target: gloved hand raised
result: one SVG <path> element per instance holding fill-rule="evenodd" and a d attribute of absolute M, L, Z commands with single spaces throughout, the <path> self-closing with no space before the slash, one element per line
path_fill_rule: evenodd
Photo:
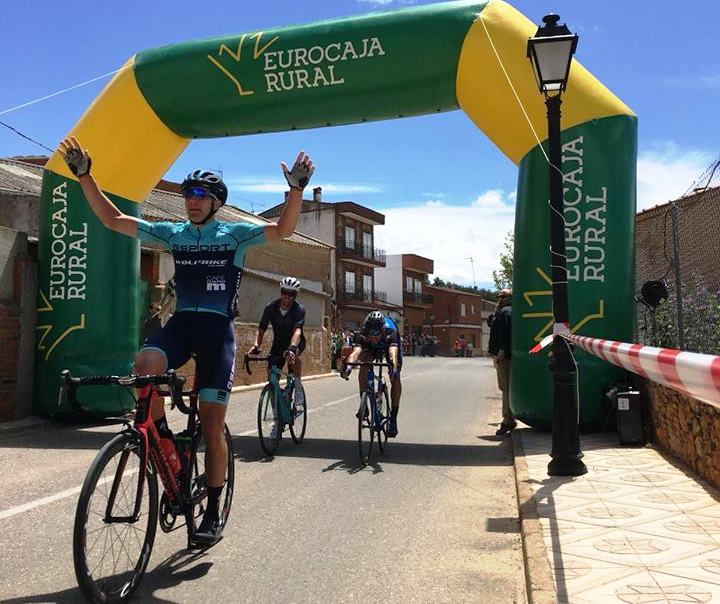
<path fill-rule="evenodd" d="M 314 171 L 314 167 L 311 158 L 302 151 L 300 151 L 291 170 L 290 170 L 285 162 L 281 162 L 281 166 L 285 177 L 290 187 L 302 190 L 306 187 Z"/>
<path fill-rule="evenodd" d="M 59 148 L 64 160 L 73 174 L 78 178 L 84 175 L 89 174 L 92 161 L 87 151 L 83 151 L 80 145 L 75 137 L 65 138 L 60 144 Z"/>

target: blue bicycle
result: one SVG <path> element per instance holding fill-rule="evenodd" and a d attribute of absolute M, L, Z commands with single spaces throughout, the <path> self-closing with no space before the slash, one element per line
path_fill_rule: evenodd
<path fill-rule="evenodd" d="M 366 385 L 361 395 L 360 406 L 356 416 L 358 420 L 358 443 L 361 462 L 364 467 L 370 462 L 375 435 L 377 435 L 378 448 L 382 454 L 387 449 L 388 431 L 391 415 L 387 385 L 383 373 L 383 367 L 392 368 L 391 364 L 383 362 L 375 361 L 369 362 L 346 363 L 346 367 L 368 367 Z"/>
<path fill-rule="evenodd" d="M 306 401 L 304 392 L 298 397 L 298 391 L 302 390 L 302 384 L 295 379 L 290 366 L 286 372 L 276 366 L 272 366 L 270 374 L 270 379 L 261 392 L 258 403 L 257 418 L 258 434 L 262 450 L 269 456 L 274 455 L 278 449 L 284 430 L 289 429 L 293 441 L 297 444 L 301 443 L 305 435 L 307 418 Z M 249 362 L 267 361 L 270 357 L 252 357 L 246 354 L 244 358 L 245 370 L 251 375 Z M 285 388 L 280 385 L 282 377 L 286 378 Z"/>

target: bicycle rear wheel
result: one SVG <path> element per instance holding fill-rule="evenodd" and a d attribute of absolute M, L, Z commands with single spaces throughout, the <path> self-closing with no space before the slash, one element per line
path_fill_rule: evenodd
<path fill-rule="evenodd" d="M 305 435 L 307 418 L 307 402 L 302 384 L 296 380 L 295 383 L 294 394 L 291 409 L 294 420 L 290 427 L 290 433 L 293 440 L 296 444 L 301 443 Z M 298 392 L 301 392 L 301 401 L 298 403 Z"/>
<path fill-rule="evenodd" d="M 186 495 L 191 504 L 192 510 L 192 535 L 195 532 L 205 511 L 208 493 L 207 489 L 205 457 L 206 453 L 206 445 L 201 433 L 199 432 L 193 437 L 191 453 L 189 475 L 186 487 Z M 232 503 L 234 488 L 234 451 L 231 436 L 227 425 L 225 425 L 224 432 L 227 449 L 227 463 L 223 488 L 220 497 L 219 516 L 221 527 L 225 528 Z"/>
<path fill-rule="evenodd" d="M 89 602 L 126 602 L 137 587 L 146 569 L 152 549 L 157 525 L 158 509 L 158 492 L 157 477 L 148 464 L 137 521 L 132 518 L 135 507 L 143 458 L 139 436 L 128 433 L 120 433 L 107 443 L 96 456 L 84 480 L 76 510 L 73 537 L 73 555 L 76 578 L 83 594 Z"/>
<path fill-rule="evenodd" d="M 374 434 L 372 423 L 372 417 L 370 395 L 365 391 L 362 396 L 359 410 L 357 414 L 358 420 L 358 443 L 361 463 L 363 466 L 368 464 L 371 456 Z"/>
<path fill-rule="evenodd" d="M 258 434 L 263 451 L 268 455 L 272 456 L 277 451 L 282 435 L 282 426 L 277 405 L 274 389 L 269 383 L 263 389 L 259 398 L 257 418 Z"/>
<path fill-rule="evenodd" d="M 386 385 L 383 384 L 376 401 L 380 428 L 377 432 L 378 446 L 380 451 L 383 452 L 387 449 L 388 433 L 388 424 L 390 417 L 390 412 L 389 399 Z"/>

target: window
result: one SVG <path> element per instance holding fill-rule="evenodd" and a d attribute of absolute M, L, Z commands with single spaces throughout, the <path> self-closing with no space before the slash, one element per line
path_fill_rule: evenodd
<path fill-rule="evenodd" d="M 347 271 L 345 273 L 345 292 L 350 293 L 355 293 L 355 273 Z"/>
<path fill-rule="evenodd" d="M 363 300 L 366 302 L 372 302 L 373 298 L 373 291 L 372 293 L 373 285 L 373 279 L 371 275 L 363 275 Z"/>
<path fill-rule="evenodd" d="M 464 317 L 465 315 L 466 317 L 466 307 L 465 303 L 461 303 L 460 308 L 460 316 Z"/>
<path fill-rule="evenodd" d="M 471 309 L 470 314 L 473 315 L 475 314 L 475 309 L 474 304 L 471 304 Z"/>
<path fill-rule="evenodd" d="M 354 249 L 355 247 L 355 227 L 345 226 L 345 248 Z"/>
<path fill-rule="evenodd" d="M 373 256 L 373 238 L 371 232 L 363 232 L 363 256 L 372 260 Z"/>
<path fill-rule="evenodd" d="M 413 281 L 412 277 L 406 276 L 406 290 L 409 292 L 413 292 Z"/>
<path fill-rule="evenodd" d="M 414 290 L 417 295 L 420 295 L 422 290 L 422 283 L 420 280 L 416 279 L 414 281 Z"/>

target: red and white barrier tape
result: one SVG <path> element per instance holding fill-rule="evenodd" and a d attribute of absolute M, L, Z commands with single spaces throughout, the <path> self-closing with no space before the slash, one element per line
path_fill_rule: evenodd
<path fill-rule="evenodd" d="M 653 347 L 563 333 L 564 337 L 586 352 L 620 367 L 711 404 L 720 406 L 720 357 L 671 349 Z"/>

